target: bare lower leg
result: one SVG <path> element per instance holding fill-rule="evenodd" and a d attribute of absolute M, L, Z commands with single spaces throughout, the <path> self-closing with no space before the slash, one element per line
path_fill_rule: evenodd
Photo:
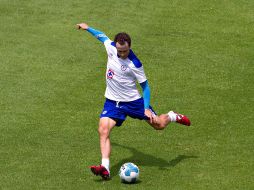
<path fill-rule="evenodd" d="M 109 172 L 109 167 L 110 163 L 109 159 L 110 159 L 111 148 L 110 137 L 110 133 L 113 127 L 115 126 L 116 122 L 113 120 L 109 118 L 101 118 L 100 120 L 98 132 L 99 132 L 100 140 L 100 145 L 102 160 L 102 164 Z"/>
<path fill-rule="evenodd" d="M 150 121 L 146 121 L 155 129 L 158 130 L 162 130 L 167 127 L 167 126 L 171 121 L 169 116 L 167 115 L 169 114 L 162 114 L 159 116 L 155 116 L 154 121 L 152 124 Z"/>
<path fill-rule="evenodd" d="M 99 124 L 99 128 L 98 130 L 100 138 L 100 145 L 102 158 L 109 158 L 110 156 L 111 149 L 110 138 L 110 133 L 112 129 L 115 125 L 115 121 L 109 118 L 101 118 Z"/>
<path fill-rule="evenodd" d="M 109 137 L 108 137 L 105 139 L 104 137 L 100 137 L 100 142 L 101 154 L 102 158 L 101 161 L 101 165 L 105 167 L 108 171 L 109 173 L 110 169 L 110 160 L 111 146 Z"/>
<path fill-rule="evenodd" d="M 106 158 L 109 159 L 111 151 L 111 147 L 110 138 L 108 137 L 100 136 L 100 146 L 102 158 Z"/>

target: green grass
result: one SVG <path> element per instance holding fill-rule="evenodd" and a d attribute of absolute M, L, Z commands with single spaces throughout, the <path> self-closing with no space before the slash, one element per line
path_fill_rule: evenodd
<path fill-rule="evenodd" d="M 117 1 L 110 0 L 104 1 L 90 0 L 64 1 L 0 0 L 0 144 L 0 189 L 172 189 L 176 190 L 187 189 L 203 190 L 207 189 L 230 189 L 248 190 L 254 189 L 253 177 L 254 173 L 254 140 L 253 110 L 254 94 L 253 80 L 254 72 L 254 2 L 250 0 L 213 0 L 203 1 L 199 0 Z M 84 21 L 94 27 L 103 31 L 112 39 L 117 32 L 126 31 L 132 36 L 134 50 L 143 63 L 152 92 L 152 104 L 158 113 L 164 113 L 172 109 L 188 115 L 194 124 L 188 128 L 173 123 L 165 131 L 155 131 L 144 122 L 138 120 L 128 119 L 121 128 L 114 129 L 111 136 L 113 147 L 111 161 L 112 180 L 104 182 L 90 173 L 88 166 L 100 163 L 100 155 L 97 131 L 98 119 L 104 103 L 106 53 L 102 44 L 87 33 L 75 30 L 74 25 Z M 117 175 L 120 165 L 129 160 L 137 164 L 141 170 L 139 183 L 132 185 L 121 184 Z"/>

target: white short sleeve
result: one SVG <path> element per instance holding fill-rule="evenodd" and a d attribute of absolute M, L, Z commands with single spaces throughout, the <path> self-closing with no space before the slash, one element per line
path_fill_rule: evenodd
<path fill-rule="evenodd" d="M 104 42 L 105 49 L 106 47 L 107 54 L 110 54 L 108 53 L 114 50 L 113 41 L 112 41 L 109 39 Z"/>
<path fill-rule="evenodd" d="M 138 82 L 138 83 L 142 83 L 146 81 L 147 80 L 144 70 L 143 66 L 142 66 L 138 68 L 135 67 L 135 65 L 132 69 L 132 70 L 135 75 Z"/>

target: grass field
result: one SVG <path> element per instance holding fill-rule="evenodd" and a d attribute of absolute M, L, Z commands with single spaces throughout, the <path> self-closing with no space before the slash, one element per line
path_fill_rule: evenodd
<path fill-rule="evenodd" d="M 118 1 L 108 0 L 104 1 L 94 0 L 59 1 L 33 0 L 0 0 L 0 148 L 0 189 L 130 189 L 215 190 L 254 190 L 254 127 L 253 123 L 254 91 L 254 1 L 250 0 L 182 0 L 160 0 L 154 1 L 128 0 Z M 150 85 L 152 98 L 151 102 L 157 113 L 164 113 L 172 109 L 185 114 L 191 118 L 192 126 L 188 128 L 173 123 L 163 131 L 155 131 L 144 122 L 128 118 L 121 128 L 114 129 L 111 136 L 113 147 L 111 161 L 112 180 L 105 182 L 90 173 L 88 166 L 100 163 L 100 154 L 97 131 L 98 119 L 104 103 L 106 53 L 102 44 L 87 33 L 75 30 L 75 24 L 84 22 L 104 32 L 112 39 L 117 32 L 126 31 L 132 36 L 133 43 L 132 48 L 143 63 Z M 141 170 L 139 183 L 132 185 L 121 184 L 117 175 L 120 166 L 127 161 L 135 162 Z"/>

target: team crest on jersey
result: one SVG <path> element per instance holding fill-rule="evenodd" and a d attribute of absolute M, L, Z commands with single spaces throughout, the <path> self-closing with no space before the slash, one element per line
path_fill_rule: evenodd
<path fill-rule="evenodd" d="M 121 65 L 121 70 L 124 71 L 128 68 L 124 65 Z"/>
<path fill-rule="evenodd" d="M 114 73 L 110 68 L 107 73 L 107 78 L 112 79 L 114 75 Z"/>

